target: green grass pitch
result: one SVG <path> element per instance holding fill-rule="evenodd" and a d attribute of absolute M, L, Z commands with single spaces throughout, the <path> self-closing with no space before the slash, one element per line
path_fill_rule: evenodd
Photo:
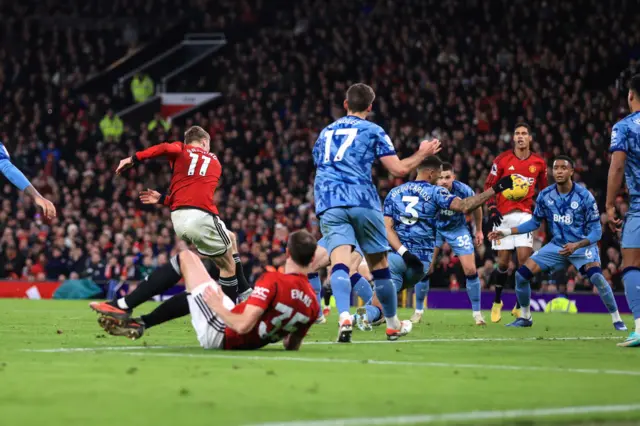
<path fill-rule="evenodd" d="M 301 426 L 392 424 L 492 424 L 517 425 L 558 424 L 640 424 L 640 350 L 615 347 L 625 334 L 614 331 L 608 315 L 535 314 L 533 329 L 507 329 L 503 324 L 511 318 L 505 310 L 502 323 L 480 328 L 472 324 L 470 312 L 431 310 L 409 336 L 398 342 L 386 343 L 383 327 L 368 333 L 354 331 L 353 344 L 333 344 L 337 328 L 335 311 L 328 324 L 313 327 L 300 352 L 284 352 L 279 344 L 254 352 L 203 351 L 197 345 L 188 317 L 150 330 L 139 342 L 105 335 L 97 325 L 96 316 L 84 302 L 0 300 L 0 425 L 130 425 L 135 426 L 297 424 Z M 401 311 L 401 318 L 407 318 L 411 312 Z M 142 307 L 140 313 L 152 308 L 151 304 Z M 629 327 L 633 320 L 628 316 L 624 318 Z"/>

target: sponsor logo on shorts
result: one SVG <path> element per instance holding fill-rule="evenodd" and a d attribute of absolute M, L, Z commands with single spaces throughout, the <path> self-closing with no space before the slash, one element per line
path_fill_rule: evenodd
<path fill-rule="evenodd" d="M 263 301 L 266 301 L 270 291 L 268 288 L 256 286 L 253 291 L 251 295 L 251 298 L 255 298 L 259 299 Z"/>

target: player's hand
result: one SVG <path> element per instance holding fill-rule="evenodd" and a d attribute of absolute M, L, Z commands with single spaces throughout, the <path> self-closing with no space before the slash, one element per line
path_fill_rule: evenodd
<path fill-rule="evenodd" d="M 618 216 L 617 211 L 615 206 L 607 206 L 606 210 L 608 223 L 610 230 L 615 233 L 619 230 L 622 225 L 622 220 L 618 218 Z"/>
<path fill-rule="evenodd" d="M 419 151 L 427 157 L 433 155 L 437 154 L 441 149 L 441 142 L 437 139 L 433 139 L 431 140 L 426 140 L 421 142 L 419 149 Z"/>
<path fill-rule="evenodd" d="M 503 218 L 502 214 L 499 211 L 496 205 L 492 205 L 488 207 L 489 213 L 489 223 L 493 226 L 491 227 L 496 228 L 498 227 L 502 224 Z"/>
<path fill-rule="evenodd" d="M 41 196 L 37 196 L 34 201 L 43 211 L 44 215 L 47 220 L 50 220 L 56 216 L 56 209 L 52 202 Z"/>
<path fill-rule="evenodd" d="M 161 197 L 160 193 L 156 191 L 151 189 L 147 189 L 140 192 L 139 197 L 140 201 L 144 204 L 155 204 L 159 202 Z"/>
<path fill-rule="evenodd" d="M 494 241 L 499 240 L 505 237 L 504 233 L 502 231 L 496 230 L 498 231 L 493 231 L 488 234 L 488 238 L 490 241 Z"/>
<path fill-rule="evenodd" d="M 133 167 L 133 161 L 132 157 L 128 157 L 128 158 L 121 160 L 116 170 L 116 174 L 119 175 L 124 171 L 132 167 Z"/>
<path fill-rule="evenodd" d="M 578 243 L 568 243 L 563 246 L 563 247 L 559 252 L 560 255 L 565 256 L 571 256 L 579 247 Z"/>
<path fill-rule="evenodd" d="M 406 265 L 410 268 L 418 271 L 423 270 L 423 266 L 422 262 L 417 256 L 412 253 L 408 251 L 406 251 L 402 256 L 403 260 L 404 260 Z"/>
<path fill-rule="evenodd" d="M 484 240 L 484 235 L 482 231 L 480 230 L 476 232 L 475 237 L 475 245 L 478 247 L 482 245 Z"/>
<path fill-rule="evenodd" d="M 513 181 L 511 175 L 507 175 L 507 176 L 502 177 L 497 183 L 493 185 L 493 189 L 496 194 L 500 193 L 508 189 L 512 189 L 513 187 Z"/>
<path fill-rule="evenodd" d="M 223 302 L 224 295 L 221 289 L 215 290 L 212 286 L 208 285 L 205 289 L 203 293 L 203 298 L 206 303 L 215 313 L 219 313 L 225 309 Z"/>

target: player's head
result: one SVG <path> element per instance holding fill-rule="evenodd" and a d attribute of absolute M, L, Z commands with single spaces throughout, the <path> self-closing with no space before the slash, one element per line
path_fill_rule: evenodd
<path fill-rule="evenodd" d="M 317 244 L 316 239 L 308 232 L 304 230 L 300 230 L 290 234 L 287 246 L 287 254 L 295 264 L 302 268 L 306 268 L 309 267 L 313 260 Z"/>
<path fill-rule="evenodd" d="M 211 150 L 210 149 L 210 135 L 202 127 L 198 126 L 193 126 L 186 130 L 184 137 L 184 144 L 192 144 L 200 146 L 207 151 Z"/>
<path fill-rule="evenodd" d="M 442 161 L 436 156 L 430 156 L 425 159 L 420 164 L 417 169 L 418 173 L 417 174 L 416 180 L 426 181 L 434 185 L 437 184 L 441 174 L 442 165 Z"/>
<path fill-rule="evenodd" d="M 562 184 L 566 183 L 571 180 L 574 172 L 574 162 L 569 156 L 561 155 L 554 158 L 552 170 L 554 179 L 558 184 Z"/>
<path fill-rule="evenodd" d="M 442 162 L 442 169 L 439 180 L 438 185 L 443 187 L 450 191 L 452 188 L 452 184 L 455 179 L 455 175 L 454 173 L 452 164 L 448 162 Z"/>
<path fill-rule="evenodd" d="M 375 92 L 371 87 L 363 83 L 357 83 L 350 86 L 346 93 L 346 98 L 343 105 L 349 114 L 359 114 L 368 113 L 371 111 L 373 102 L 375 98 Z"/>
<path fill-rule="evenodd" d="M 632 76 L 629 82 L 629 87 L 628 98 L 627 98 L 630 111 L 633 112 L 640 110 L 640 74 L 636 74 Z"/>
<path fill-rule="evenodd" d="M 530 149 L 532 138 L 532 130 L 530 125 L 526 123 L 523 122 L 515 124 L 513 138 L 514 139 L 515 147 L 523 150 Z"/>

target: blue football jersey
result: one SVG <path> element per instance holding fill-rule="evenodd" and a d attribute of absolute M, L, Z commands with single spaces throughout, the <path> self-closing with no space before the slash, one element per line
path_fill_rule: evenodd
<path fill-rule="evenodd" d="M 466 226 L 466 219 L 464 213 L 451 211 L 451 210 L 446 209 L 444 210 L 440 210 L 437 217 L 436 228 L 439 230 L 451 230 Z M 475 192 L 467 185 L 454 179 L 452 185 L 451 194 L 462 199 L 464 199 L 475 195 Z"/>
<path fill-rule="evenodd" d="M 629 115 L 615 124 L 612 130 L 611 137 L 610 152 L 622 151 L 626 153 L 627 157 L 625 169 L 625 178 L 630 197 L 629 213 L 640 213 L 640 112 L 636 112 Z"/>
<path fill-rule="evenodd" d="M 390 139 L 382 128 L 374 123 L 352 116 L 346 116 L 336 121 L 322 130 L 313 149 L 314 162 L 317 167 L 314 186 L 314 191 L 316 211 L 318 215 L 328 209 L 338 207 L 360 207 L 369 208 L 381 211 L 380 199 L 371 175 L 372 166 L 375 159 L 390 155 L 397 155 Z"/>
<path fill-rule="evenodd" d="M 456 197 L 446 189 L 423 181 L 412 181 L 394 188 L 387 196 L 384 203 L 384 215 L 394 219 L 394 228 L 398 235 L 402 244 L 410 251 L 423 260 L 430 259 L 435 246 L 436 236 L 436 224 L 438 213 L 449 208 L 452 202 Z"/>
<path fill-rule="evenodd" d="M 571 191 L 567 194 L 561 194 L 557 189 L 557 184 L 551 185 L 539 193 L 534 214 L 536 220 L 546 219 L 550 227 L 553 237 L 551 242 L 559 246 L 585 239 L 594 225 L 601 220 L 597 204 L 593 196 L 584 186 L 574 183 Z"/>
<path fill-rule="evenodd" d="M 0 161 L 5 160 L 10 160 L 10 156 L 5 146 L 0 141 Z"/>

